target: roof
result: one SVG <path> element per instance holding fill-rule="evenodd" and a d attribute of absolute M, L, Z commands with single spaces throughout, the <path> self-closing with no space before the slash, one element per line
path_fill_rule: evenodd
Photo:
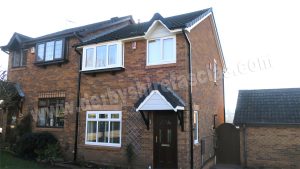
<path fill-rule="evenodd" d="M 158 13 L 155 13 L 151 20 L 147 22 L 132 24 L 118 30 L 110 33 L 103 36 L 92 39 L 78 44 L 77 47 L 91 44 L 109 41 L 118 40 L 128 38 L 141 36 L 145 35 L 145 34 L 149 28 L 153 23 L 153 22 L 158 20 L 162 22 L 169 30 L 172 30 L 186 28 L 190 27 L 200 20 L 212 11 L 212 8 L 207 8 L 209 9 L 205 9 L 189 13 L 174 16 L 168 17 L 165 18 Z"/>
<path fill-rule="evenodd" d="M 176 107 L 184 107 L 185 105 L 184 101 L 169 87 L 156 83 L 152 83 L 151 85 L 146 91 L 143 95 L 134 105 L 134 106 L 137 110 L 138 108 L 146 99 L 151 93 L 153 91 L 158 91 L 166 100 L 167 101 L 172 105 L 173 109 L 176 109 Z"/>
<path fill-rule="evenodd" d="M 234 124 L 237 125 L 245 124 L 258 125 L 265 125 L 269 124 L 273 125 L 288 124 L 300 124 L 300 88 L 287 88 L 285 89 L 273 89 L 251 90 L 240 90 L 239 92 L 237 104 L 234 119 Z"/>
<path fill-rule="evenodd" d="M 4 51 L 10 50 L 8 49 L 13 46 L 15 43 L 15 42 L 19 43 L 19 44 L 29 40 L 33 39 L 33 38 L 23 35 L 19 33 L 15 32 L 6 46 L 2 46 L 1 49 Z"/>
<path fill-rule="evenodd" d="M 125 16 L 123 17 L 115 17 L 108 20 L 96 23 L 86 25 L 73 28 L 67 29 L 49 34 L 34 38 L 31 38 L 21 34 L 17 33 L 14 34 L 11 39 L 10 42 L 17 38 L 21 40 L 21 41 L 18 42 L 30 43 L 36 43 L 36 42 L 52 38 L 60 37 L 64 37 L 70 35 L 72 35 L 73 36 L 75 32 L 81 34 L 85 34 L 107 27 L 123 22 L 128 21 L 134 22 L 132 16 Z M 9 43 L 5 46 L 2 46 L 1 48 L 2 50 L 6 50 L 10 48 L 11 43 Z"/>

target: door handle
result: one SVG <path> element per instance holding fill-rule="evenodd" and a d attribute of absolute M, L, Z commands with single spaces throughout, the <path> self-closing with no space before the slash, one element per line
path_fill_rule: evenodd
<path fill-rule="evenodd" d="M 170 144 L 161 144 L 162 147 L 170 147 Z"/>
<path fill-rule="evenodd" d="M 156 142 L 157 144 L 157 139 L 158 139 L 156 135 L 155 137 Z"/>

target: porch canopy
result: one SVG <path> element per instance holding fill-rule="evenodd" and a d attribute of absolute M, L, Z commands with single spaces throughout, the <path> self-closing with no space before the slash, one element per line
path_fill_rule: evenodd
<path fill-rule="evenodd" d="M 173 110 L 175 114 L 176 112 L 177 114 L 182 128 L 183 130 L 183 112 L 185 104 L 183 100 L 169 87 L 156 83 L 152 83 L 150 87 L 149 87 L 141 98 L 136 102 L 134 106 L 137 112 L 140 112 L 144 120 L 148 130 L 149 128 L 149 111 L 169 110 Z M 145 112 L 148 112 L 148 116 L 146 118 Z"/>

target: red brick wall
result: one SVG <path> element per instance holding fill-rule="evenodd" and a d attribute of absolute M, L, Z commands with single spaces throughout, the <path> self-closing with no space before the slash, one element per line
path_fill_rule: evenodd
<path fill-rule="evenodd" d="M 224 100 L 222 64 L 221 63 L 220 54 L 218 51 L 215 34 L 214 33 L 214 26 L 212 23 L 212 18 L 211 16 L 205 19 L 190 32 L 189 36 L 192 46 L 192 71 L 193 85 L 192 89 L 193 101 L 193 105 L 194 111 L 198 111 L 199 119 L 199 143 L 201 139 L 205 139 L 206 145 L 206 152 L 208 153 L 207 145 L 213 145 L 213 141 L 212 136 L 214 131 L 213 128 L 213 121 L 214 114 L 217 114 L 216 127 L 224 122 Z M 200 143 L 194 146 L 194 158 L 195 168 L 200 168 L 201 164 L 201 147 Z M 218 70 L 217 82 L 214 84 L 213 76 L 213 72 L 214 58 L 217 62 Z M 210 154 L 205 154 L 208 156 Z"/>
<path fill-rule="evenodd" d="M 177 63 L 173 64 L 154 66 L 146 66 L 146 52 L 147 40 L 137 40 L 137 49 L 131 49 L 131 42 L 126 42 L 124 47 L 125 51 L 125 71 L 115 72 L 114 74 L 110 72 L 106 73 L 100 73 L 95 76 L 87 75 L 82 76 L 81 96 L 86 99 L 82 99 L 82 103 L 87 103 L 105 105 L 99 108 L 95 106 L 85 107 L 89 110 L 122 110 L 122 148 L 114 148 L 84 145 L 85 133 L 85 128 L 86 111 L 82 111 L 80 115 L 79 142 L 80 147 L 79 151 L 79 158 L 85 158 L 99 163 L 126 165 L 126 151 L 127 137 L 130 137 L 126 125 L 134 115 L 140 118 L 140 124 L 134 127 L 141 130 L 142 134 L 139 139 L 142 149 L 134 163 L 135 166 L 142 167 L 153 166 L 153 126 L 151 122 L 149 132 L 141 118 L 139 113 L 135 112 L 133 105 L 141 97 L 136 93 L 137 89 L 141 95 L 144 89 L 152 83 L 161 83 L 169 85 L 183 98 L 186 103 L 188 102 L 187 97 L 187 88 L 186 84 L 187 76 L 187 47 L 183 35 L 179 34 L 177 37 Z M 178 124 L 178 157 L 180 157 L 178 163 L 179 168 L 189 168 L 189 144 L 188 115 L 188 109 L 185 112 L 185 131 L 182 133 Z M 120 95 L 121 90 L 124 92 Z M 106 157 L 102 155 L 106 153 Z M 113 99 L 117 100 L 114 103 Z M 107 94 L 111 97 L 110 99 Z"/>
<path fill-rule="evenodd" d="M 25 94 L 25 100 L 24 105 L 22 109 L 24 114 L 31 113 L 33 117 L 33 123 L 34 129 L 32 130 L 37 132 L 42 131 L 47 131 L 52 133 L 57 136 L 59 140 L 67 158 L 71 159 L 73 155 L 72 152 L 73 151 L 75 126 L 75 116 L 76 94 L 76 90 L 78 73 L 78 59 L 79 57 L 72 47 L 73 44 L 80 42 L 76 39 L 72 38 L 73 39 L 65 40 L 68 42 L 66 48 L 67 53 L 66 53 L 69 62 L 60 66 L 56 65 L 50 65 L 46 67 L 39 67 L 34 65 L 35 59 L 35 54 L 30 53 L 30 49 L 27 53 L 27 62 L 26 67 L 18 68 L 11 68 L 11 61 L 12 57 L 10 55 L 10 59 L 8 73 L 8 80 L 14 82 L 19 82 Z M 42 92 L 51 91 L 55 91 L 57 90 L 61 90 L 66 92 L 66 97 L 65 99 L 68 112 L 65 112 L 65 119 L 64 128 L 36 128 L 38 105 L 38 93 Z"/>
<path fill-rule="evenodd" d="M 261 168 L 284 169 L 296 169 L 300 168 L 300 128 L 297 126 L 267 126 L 265 127 L 246 127 L 246 146 L 247 166 L 252 167 Z M 245 163 L 244 158 L 244 148 L 245 147 L 241 146 L 241 160 L 244 165 Z M 244 145 L 244 139 L 242 131 L 241 134 L 241 145 Z"/>

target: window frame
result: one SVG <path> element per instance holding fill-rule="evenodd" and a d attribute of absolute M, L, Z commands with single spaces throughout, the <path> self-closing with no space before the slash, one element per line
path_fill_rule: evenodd
<path fill-rule="evenodd" d="M 124 44 L 120 41 L 114 41 L 110 42 L 102 43 L 92 45 L 88 45 L 83 47 L 82 62 L 82 68 L 81 66 L 82 71 L 99 70 L 103 69 L 120 68 L 118 67 L 124 68 L 124 47 L 123 49 Z M 106 46 L 106 66 L 101 67 L 97 67 L 97 47 L 101 47 L 102 46 Z M 109 46 L 112 46 L 115 45 L 117 46 L 116 55 L 116 63 L 111 65 L 107 64 L 109 63 Z M 86 67 L 86 62 L 87 64 L 86 58 L 86 54 L 88 49 L 93 49 L 93 66 L 91 67 Z"/>
<path fill-rule="evenodd" d="M 63 108 L 64 110 L 64 114 L 65 116 L 65 111 L 66 99 L 63 97 L 57 97 L 53 98 L 39 98 L 38 101 L 38 111 L 37 116 L 36 127 L 39 128 L 64 128 L 65 124 L 65 121 L 64 121 L 63 126 L 54 126 L 56 125 L 50 126 L 51 125 L 47 126 L 48 125 L 42 126 L 38 124 L 39 122 L 39 118 L 40 108 L 43 108 L 48 107 L 46 108 L 50 109 L 50 100 L 56 100 L 56 102 L 59 100 L 64 100 Z M 41 100 L 45 100 L 47 101 L 47 105 L 45 106 L 40 106 L 40 101 L 43 101 Z M 47 124 L 47 122 L 46 120 L 45 124 Z M 51 110 L 47 110 L 49 111 Z M 47 117 L 46 119 L 47 121 Z M 64 120 L 64 118 L 62 119 Z"/>
<path fill-rule="evenodd" d="M 121 147 L 122 141 L 122 111 L 87 111 L 86 114 L 86 120 L 85 139 L 85 144 L 88 145 L 92 145 L 108 147 Z M 108 143 L 98 142 L 98 125 L 99 121 L 104 121 L 109 123 L 108 129 Z M 109 142 L 110 138 L 110 128 L 111 122 L 120 122 L 120 138 L 119 143 L 111 143 Z M 88 121 L 96 121 L 96 142 L 90 142 L 87 140 L 88 132 L 87 134 L 88 128 Z M 99 116 L 101 114 L 108 114 L 108 118 L 106 119 L 100 119 Z M 116 119 L 111 118 L 111 114 L 118 114 L 120 118 Z M 96 118 L 90 118 L 87 116 L 91 114 L 96 114 Z"/>
<path fill-rule="evenodd" d="M 65 38 L 60 38 L 62 39 L 54 39 L 40 42 L 36 43 L 35 50 L 36 48 L 35 55 L 35 62 L 38 63 L 46 63 L 51 62 L 60 61 L 65 59 L 65 46 L 66 46 L 65 42 Z M 46 53 L 47 43 L 49 43 L 50 42 L 54 42 L 53 52 L 53 56 L 52 60 L 45 60 L 46 58 Z M 58 41 L 62 41 L 62 47 L 61 54 L 61 58 L 55 58 L 56 46 L 56 42 Z M 39 46 L 40 45 L 43 44 L 44 46 L 43 56 L 43 60 L 38 60 Z"/>
<path fill-rule="evenodd" d="M 218 71 L 217 73 L 218 69 L 217 61 L 214 59 L 213 72 L 214 83 L 218 82 L 217 81 L 217 75 Z"/>
<path fill-rule="evenodd" d="M 193 114 L 194 118 L 193 116 L 194 120 L 194 124 L 195 126 L 194 130 L 196 130 L 196 132 L 197 136 L 195 138 L 194 132 L 193 135 L 194 135 L 193 138 L 194 144 L 198 144 L 199 142 L 199 112 L 198 111 L 194 111 L 194 116 Z"/>
<path fill-rule="evenodd" d="M 26 65 L 27 59 L 26 55 L 27 57 L 27 50 L 19 49 L 17 50 L 14 50 L 12 53 L 12 63 L 11 65 L 13 65 L 10 67 L 14 68 L 18 68 L 27 66 Z M 14 65 L 15 59 L 15 54 L 18 50 L 19 51 L 20 55 L 20 59 L 18 65 Z"/>
<path fill-rule="evenodd" d="M 171 35 L 173 36 L 167 36 L 163 37 L 153 38 L 147 39 L 147 49 L 146 49 L 147 51 L 146 56 L 147 54 L 146 61 L 146 66 L 158 65 L 169 64 L 176 63 L 177 58 L 176 47 L 177 49 L 176 45 L 177 41 L 176 43 L 176 35 Z M 160 61 L 156 63 L 149 63 L 149 41 L 153 41 L 151 40 L 160 40 L 161 42 L 160 49 L 161 57 L 162 57 Z M 172 59 L 170 60 L 165 60 L 167 61 L 162 60 L 163 56 L 163 40 L 168 39 L 170 39 L 171 37 L 174 41 L 173 51 L 174 55 Z"/>

